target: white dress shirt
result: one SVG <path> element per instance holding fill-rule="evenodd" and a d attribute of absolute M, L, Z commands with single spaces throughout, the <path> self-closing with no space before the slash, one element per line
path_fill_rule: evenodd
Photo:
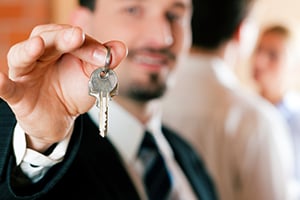
<path fill-rule="evenodd" d="M 21 127 L 17 124 L 15 128 L 13 139 L 13 144 L 14 152 L 16 159 L 16 165 L 20 165 L 23 172 L 28 177 L 34 182 L 36 182 L 40 180 L 52 166 L 62 161 L 66 152 L 67 147 L 70 139 L 71 134 L 68 135 L 64 140 L 57 144 L 54 150 L 47 156 L 44 155 L 38 152 L 28 148 L 26 148 L 26 141 L 25 134 Z"/>
<path fill-rule="evenodd" d="M 289 126 L 289 130 L 291 135 L 292 140 L 293 148 L 295 155 L 296 160 L 295 165 L 295 172 L 298 182 L 300 182 L 300 94 L 297 92 L 291 90 L 287 92 L 281 102 L 276 105 L 276 106 L 287 122 Z"/>

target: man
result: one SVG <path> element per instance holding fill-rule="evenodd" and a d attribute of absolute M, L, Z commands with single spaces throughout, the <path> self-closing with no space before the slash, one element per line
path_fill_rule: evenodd
<path fill-rule="evenodd" d="M 293 141 L 293 148 L 296 159 L 295 167 L 297 180 L 300 181 L 300 154 L 297 152 L 300 152 L 299 146 L 300 140 L 299 134 L 300 130 L 299 121 L 300 123 L 300 102 L 299 104 L 300 97 L 299 93 L 292 89 L 291 81 L 298 59 L 296 48 L 297 41 L 292 31 L 288 29 L 288 26 L 277 24 L 279 25 L 270 25 L 262 30 L 252 57 L 251 74 L 260 95 L 276 106 L 288 124 L 289 126 L 290 135 Z"/>
<path fill-rule="evenodd" d="M 163 95 L 167 87 L 168 78 L 177 62 L 190 45 L 190 18 L 192 10 L 191 0 L 169 0 L 129 1 L 100 0 L 96 1 L 80 1 L 81 6 L 72 15 L 72 24 L 77 26 L 42 25 L 34 29 L 29 39 L 12 47 L 8 55 L 9 77 L 0 74 L 0 96 L 8 103 L 9 108 L 4 101 L 0 103 L 1 159 L 0 199 L 174 199 L 216 199 L 213 185 L 199 157 L 185 142 L 169 129 L 161 125 L 160 114 L 154 107 L 157 99 Z M 98 120 L 92 113 L 100 111 L 91 109 L 96 99 L 88 95 L 88 80 L 92 71 L 108 62 L 107 49 L 111 49 L 111 68 L 115 68 L 126 54 L 126 49 L 122 43 L 115 41 L 106 42 L 101 45 L 90 36 L 102 42 L 112 40 L 124 41 L 128 47 L 128 57 L 124 59 L 116 71 L 119 81 L 119 93 L 109 105 L 108 134 L 104 139 L 99 135 Z M 153 168 L 142 161 L 144 157 L 148 158 L 149 164 L 157 167 Z M 79 25 L 89 35 L 83 35 Z"/>
<path fill-rule="evenodd" d="M 238 49 L 242 38 L 248 15 L 252 5 L 252 1 L 246 0 L 227 0 L 223 1 L 211 0 L 202 0 L 194 10 L 192 25 L 194 49 L 190 58 L 185 62 L 191 66 L 183 65 L 179 69 L 176 84 L 164 100 L 164 121 L 169 125 L 184 135 L 202 155 L 215 183 L 220 199 L 225 200 L 276 200 L 291 199 L 287 186 L 291 186 L 288 181 L 291 170 L 292 154 L 286 132 L 286 126 L 274 108 L 268 103 L 248 92 L 242 87 L 234 73 L 233 65 L 237 62 Z"/>

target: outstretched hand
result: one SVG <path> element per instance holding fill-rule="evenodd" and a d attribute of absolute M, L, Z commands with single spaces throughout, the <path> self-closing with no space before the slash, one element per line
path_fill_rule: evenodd
<path fill-rule="evenodd" d="M 4 73 L 0 73 L 0 97 L 4 99 L 11 107 L 17 118 L 18 122 L 26 133 L 28 145 L 35 150 L 42 151 L 46 149 L 52 144 L 61 140 L 71 131 L 76 117 L 81 114 L 89 110 L 95 101 L 94 97 L 89 96 L 88 91 L 88 83 L 89 77 L 93 70 L 99 67 L 104 66 L 107 50 L 105 46 L 110 46 L 112 57 L 110 68 L 115 68 L 127 54 L 127 49 L 123 43 L 116 41 L 112 41 L 102 44 L 90 37 L 84 34 L 80 28 L 67 25 L 62 25 L 50 24 L 38 26 L 33 30 L 28 40 L 18 43 L 11 48 L 8 54 L 8 65 L 9 69 L 8 76 Z"/>

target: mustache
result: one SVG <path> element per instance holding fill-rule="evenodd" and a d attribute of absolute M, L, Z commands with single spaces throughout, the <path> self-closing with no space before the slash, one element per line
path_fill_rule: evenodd
<path fill-rule="evenodd" d="M 176 55 L 168 49 L 167 48 L 163 49 L 146 48 L 139 48 L 141 49 L 136 49 L 128 50 L 128 54 L 127 57 L 129 58 L 133 58 L 136 54 L 140 54 L 144 53 L 160 55 L 165 57 L 169 60 L 174 61 L 176 60 Z"/>

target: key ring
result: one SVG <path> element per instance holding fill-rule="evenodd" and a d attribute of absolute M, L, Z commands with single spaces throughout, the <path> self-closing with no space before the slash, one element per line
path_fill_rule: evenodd
<path fill-rule="evenodd" d="M 107 49 L 107 53 L 105 59 L 105 61 L 104 70 L 106 74 L 109 69 L 109 67 L 111 63 L 111 48 L 107 46 L 104 47 Z"/>

